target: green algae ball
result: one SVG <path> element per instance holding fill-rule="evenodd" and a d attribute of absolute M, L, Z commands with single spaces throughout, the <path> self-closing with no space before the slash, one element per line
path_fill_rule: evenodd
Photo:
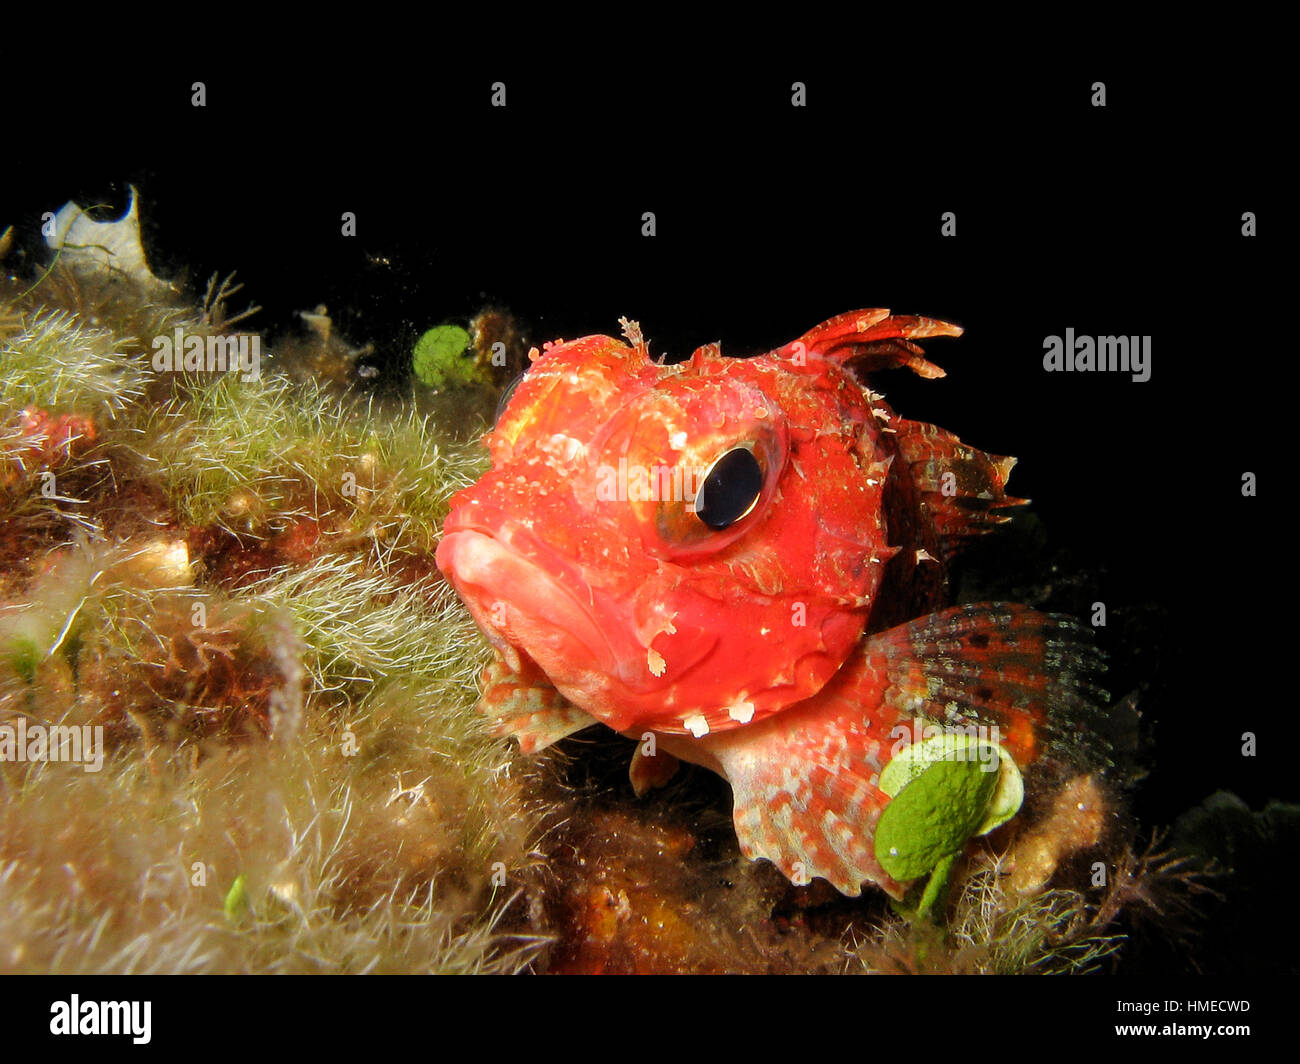
<path fill-rule="evenodd" d="M 413 366 L 416 376 L 425 384 L 438 390 L 461 385 L 490 383 L 487 377 L 468 352 L 471 340 L 469 333 L 457 325 L 441 325 L 427 330 L 416 342 L 413 352 Z"/>
<path fill-rule="evenodd" d="M 1023 800 L 1023 783 L 1017 765 L 1003 749 L 961 734 L 945 734 L 907 747 L 881 772 L 880 787 L 894 797 L 879 818 L 875 834 L 875 855 L 885 871 L 900 882 L 915 879 L 930 873 L 940 862 L 959 852 L 971 835 L 984 833 L 1013 816 Z M 997 768 L 991 768 L 995 756 Z"/>
<path fill-rule="evenodd" d="M 1011 819 L 1020 809 L 1024 796 L 1023 776 L 1011 755 L 1003 746 L 960 732 L 946 732 L 905 747 L 882 771 L 878 785 L 887 795 L 895 796 L 909 783 L 925 772 L 933 762 L 944 760 L 965 760 L 979 763 L 986 772 L 992 772 L 994 754 L 998 757 L 996 785 L 984 818 L 972 834 L 983 835 Z"/>

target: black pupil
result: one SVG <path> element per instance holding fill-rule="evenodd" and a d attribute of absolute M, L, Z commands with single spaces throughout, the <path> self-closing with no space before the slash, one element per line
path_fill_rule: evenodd
<path fill-rule="evenodd" d="M 752 452 L 744 448 L 736 448 L 719 459 L 710 470 L 695 500 L 696 512 L 705 525 L 715 531 L 725 529 L 749 512 L 762 489 L 763 475 L 758 461 Z"/>

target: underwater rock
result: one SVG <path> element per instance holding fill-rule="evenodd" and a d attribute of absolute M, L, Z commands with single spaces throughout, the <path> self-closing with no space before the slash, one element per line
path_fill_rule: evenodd
<path fill-rule="evenodd" d="M 1300 804 L 1273 800 L 1257 811 L 1232 792 L 1217 791 L 1176 819 L 1171 838 L 1172 850 L 1197 866 L 1209 862 L 1214 897 L 1202 904 L 1196 956 L 1213 957 L 1216 973 L 1245 977 L 1300 973 L 1300 924 L 1284 916 L 1261 923 L 1262 914 L 1276 911 L 1276 878 L 1291 866 L 1300 847 Z M 1171 963 L 1157 942 L 1147 943 L 1138 971 L 1166 971 Z M 1261 944 L 1261 929 L 1265 929 L 1266 945 Z"/>
<path fill-rule="evenodd" d="M 646 816 L 643 811 L 604 806 L 585 810 L 568 822 L 549 848 L 545 910 L 556 941 L 540 962 L 540 970 L 554 974 L 648 974 L 793 973 L 832 969 L 839 957 L 839 935 L 847 924 L 816 928 L 790 899 L 791 889 L 773 869 L 750 870 L 734 845 L 720 848 L 675 817 Z"/>
<path fill-rule="evenodd" d="M 1176 822 L 1171 840 L 1176 851 L 1212 858 L 1229 870 L 1258 859 L 1260 852 L 1270 847 L 1285 848 L 1293 852 L 1300 849 L 1300 805 L 1271 800 L 1262 811 L 1255 812 L 1240 798 L 1231 792 L 1216 791 L 1200 805 L 1182 814 Z"/>

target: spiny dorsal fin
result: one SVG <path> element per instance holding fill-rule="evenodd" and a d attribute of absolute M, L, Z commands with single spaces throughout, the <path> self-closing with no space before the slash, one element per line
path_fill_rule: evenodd
<path fill-rule="evenodd" d="M 1016 462 L 1015 458 L 992 455 L 963 443 L 957 436 L 931 424 L 896 417 L 890 424 L 895 430 L 900 462 L 895 467 L 896 475 L 909 475 L 915 485 L 915 499 L 931 522 L 945 562 L 959 551 L 963 538 L 985 533 L 1010 519 L 1003 511 L 1029 502 L 1006 494 L 1005 483 Z"/>

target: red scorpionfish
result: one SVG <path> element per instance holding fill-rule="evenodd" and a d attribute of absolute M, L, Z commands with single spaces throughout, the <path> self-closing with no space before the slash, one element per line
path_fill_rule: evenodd
<path fill-rule="evenodd" d="M 868 881 L 899 898 L 906 888 L 883 870 L 873 849 L 875 823 L 890 799 L 876 783 L 898 745 L 899 724 L 997 725 L 1002 746 L 1022 768 L 1040 756 L 1049 718 L 1086 697 L 1086 675 L 1096 654 L 1075 622 L 1015 605 L 987 602 L 942 609 L 946 567 L 963 540 L 1008 519 L 1000 511 L 1023 502 L 1003 490 L 1014 459 L 985 455 L 939 427 L 898 417 L 863 381 L 866 371 L 903 366 L 925 377 L 943 376 L 912 340 L 962 333 L 950 323 L 870 309 L 838 315 L 778 350 L 750 359 L 728 359 L 711 343 L 679 365 L 656 364 L 636 324 L 622 321 L 628 344 L 603 335 L 549 344 L 520 381 L 487 441 L 493 468 L 453 499 L 436 558 L 496 651 L 479 706 L 529 754 L 598 721 L 639 741 L 629 772 L 637 794 L 668 781 L 681 759 L 710 768 L 731 783 L 739 846 L 750 859 L 767 858 L 797 883 L 819 875 L 851 897 Z"/>

